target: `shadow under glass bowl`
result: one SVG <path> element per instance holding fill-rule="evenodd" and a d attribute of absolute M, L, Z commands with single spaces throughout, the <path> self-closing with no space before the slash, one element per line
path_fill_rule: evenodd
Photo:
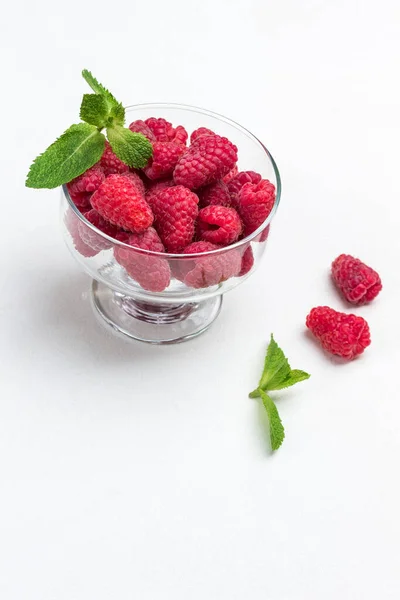
<path fill-rule="evenodd" d="M 219 314 L 222 302 L 222 295 L 237 286 L 250 276 L 258 266 L 264 253 L 272 220 L 279 204 L 281 189 L 280 177 L 276 164 L 267 149 L 253 134 L 233 121 L 215 113 L 199 108 L 181 105 L 160 103 L 129 106 L 126 110 L 127 122 L 152 117 L 163 117 L 175 125 L 183 125 L 189 133 L 200 127 L 206 127 L 231 140 L 238 148 L 238 171 L 254 170 L 273 183 L 276 189 L 276 199 L 273 209 L 262 225 L 251 235 L 227 247 L 200 254 L 176 254 L 151 252 L 135 248 L 108 236 L 89 223 L 72 202 L 67 187 L 62 185 L 61 213 L 63 232 L 67 246 L 81 266 L 92 278 L 92 303 L 96 314 L 116 331 L 137 340 L 158 344 L 178 343 L 198 335 L 207 329 Z M 241 277 L 240 272 L 246 259 L 253 262 L 252 269 Z M 149 284 L 149 272 L 158 272 L 158 279 Z"/>

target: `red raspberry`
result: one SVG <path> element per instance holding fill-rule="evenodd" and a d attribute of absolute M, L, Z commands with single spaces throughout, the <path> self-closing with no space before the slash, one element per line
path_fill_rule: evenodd
<path fill-rule="evenodd" d="M 90 210 L 91 206 L 90 201 L 92 194 L 86 192 L 80 193 L 82 192 L 73 192 L 69 187 L 69 183 L 67 186 L 71 199 L 75 205 L 80 211 L 82 214 L 86 210 Z"/>
<path fill-rule="evenodd" d="M 98 252 L 108 249 L 112 247 L 112 243 L 94 231 L 82 221 L 79 221 L 78 227 L 81 240 L 86 244 Z M 98 229 L 110 237 L 115 238 L 118 231 L 115 226 L 103 219 L 99 213 L 96 210 L 92 209 L 84 213 L 84 218 Z"/>
<path fill-rule="evenodd" d="M 231 171 L 229 171 L 227 175 L 224 176 L 223 181 L 225 183 L 229 183 L 232 179 L 238 175 L 238 167 L 236 164 Z"/>
<path fill-rule="evenodd" d="M 217 285 L 238 274 L 241 266 L 241 258 L 238 250 L 232 249 L 232 250 L 214 255 L 199 256 L 191 260 L 186 259 L 179 262 L 179 268 L 180 272 L 178 278 L 190 287 L 197 288 L 202 288 Z M 191 254 L 207 252 L 218 248 L 219 247 L 208 242 L 201 241 L 192 243 L 184 249 L 184 254 Z"/>
<path fill-rule="evenodd" d="M 130 171 L 128 172 L 123 174 L 123 176 L 129 178 L 136 186 L 140 192 L 144 195 L 146 190 L 145 191 L 145 186 L 143 181 L 138 173 L 134 171 Z"/>
<path fill-rule="evenodd" d="M 238 197 L 239 193 L 243 186 L 247 183 L 251 183 L 256 184 L 262 180 L 261 175 L 253 171 L 242 171 L 232 178 L 227 184 L 228 190 L 231 196 L 231 205 L 236 208 L 238 207 Z"/>
<path fill-rule="evenodd" d="M 233 167 L 237 160 L 237 148 L 226 138 L 215 135 L 202 135 L 196 139 L 180 158 L 174 170 L 174 179 L 176 184 L 185 186 L 191 189 L 196 189 L 202 186 L 213 183 L 227 174 Z"/>
<path fill-rule="evenodd" d="M 268 225 L 254 241 L 261 242 L 259 243 L 265 242 L 268 238 L 270 231 L 270 225 Z"/>
<path fill-rule="evenodd" d="M 178 126 L 174 128 L 171 123 L 162 118 L 157 118 L 151 117 L 144 122 L 146 126 L 152 133 L 155 139 L 150 141 L 168 142 L 172 142 L 185 145 L 188 138 L 188 134 L 183 126 Z"/>
<path fill-rule="evenodd" d="M 204 127 L 201 127 L 193 131 L 190 137 L 190 142 L 191 144 L 197 139 L 201 136 L 206 135 L 217 135 L 213 131 L 209 129 Z"/>
<path fill-rule="evenodd" d="M 129 166 L 119 159 L 113 152 L 109 143 L 110 142 L 106 142 L 105 149 L 99 163 L 104 170 L 106 176 L 113 174 L 118 174 L 125 173 L 129 171 Z"/>
<path fill-rule="evenodd" d="M 155 219 L 155 226 L 165 247 L 168 252 L 177 253 L 181 252 L 192 240 L 194 234 L 195 222 L 198 212 L 198 196 L 183 186 L 176 186 L 174 187 L 167 187 L 152 196 L 151 203 Z"/>
<path fill-rule="evenodd" d="M 167 260 L 156 256 L 148 255 L 120 246 L 114 246 L 114 253 L 116 260 L 124 267 L 128 274 L 142 286 L 146 290 L 153 292 L 162 292 L 167 288 L 170 282 L 170 269 Z M 145 250 L 155 252 L 165 252 L 164 247 L 157 233 L 154 228 L 150 227 L 144 233 L 138 234 L 131 234 L 126 242 L 128 245 Z"/>
<path fill-rule="evenodd" d="M 201 271 L 200 264 L 206 257 L 202 257 L 199 264 L 197 259 L 186 260 L 180 259 L 174 262 L 176 263 L 174 271 L 175 276 L 183 282 L 184 282 L 187 275 L 194 273 L 192 279 L 198 278 L 200 282 L 204 283 L 203 278 L 201 276 Z M 219 248 L 219 246 L 203 241 L 196 241 L 198 242 L 193 242 L 184 248 L 183 254 L 195 254 L 208 252 Z M 196 287 L 207 287 L 200 285 Z M 192 272 L 195 270 L 195 273 Z"/>
<path fill-rule="evenodd" d="M 96 209 L 104 219 L 117 226 L 123 229 L 135 232 L 140 233 L 152 225 L 153 219 L 153 214 L 143 195 L 136 185 L 129 177 L 115 174 L 108 176 L 91 198 L 91 203 L 94 209 Z"/>
<path fill-rule="evenodd" d="M 186 130 L 183 126 L 178 126 L 170 132 L 170 136 L 172 133 L 171 141 L 177 144 L 181 144 L 185 146 L 188 138 L 188 134 Z"/>
<path fill-rule="evenodd" d="M 152 180 L 158 179 L 172 175 L 173 171 L 178 160 L 185 150 L 185 146 L 172 142 L 153 142 L 153 155 L 144 171 L 147 177 Z"/>
<path fill-rule="evenodd" d="M 183 254 L 194 254 L 208 252 L 211 250 L 214 250 L 219 248 L 219 246 L 205 241 L 196 241 L 198 242 L 194 242 L 189 245 L 185 247 Z"/>
<path fill-rule="evenodd" d="M 349 255 L 342 254 L 335 259 L 332 264 L 332 276 L 335 283 L 347 301 L 353 304 L 361 305 L 371 301 L 378 295 L 382 288 L 381 280 L 377 272 L 359 260 Z"/>
<path fill-rule="evenodd" d="M 238 210 L 242 220 L 244 228 L 244 235 L 247 236 L 253 232 L 263 223 L 270 213 L 275 203 L 275 187 L 269 180 L 261 180 L 258 184 L 246 183 L 239 192 L 238 201 L 239 206 Z"/>
<path fill-rule="evenodd" d="M 212 243 L 220 245 L 227 245 L 232 243 L 237 240 L 242 230 L 242 224 L 238 213 L 232 208 L 220 206 L 207 206 L 199 211 L 197 223 L 197 234 L 199 239 Z"/>
<path fill-rule="evenodd" d="M 229 192 L 227 187 L 225 183 L 221 180 L 213 184 L 201 188 L 197 191 L 200 200 L 200 204 L 204 207 L 210 205 L 226 206 L 227 207 L 231 206 L 231 200 Z"/>
<path fill-rule="evenodd" d="M 105 179 L 105 175 L 103 170 L 99 165 L 95 165 L 90 168 L 81 175 L 73 180 L 67 184 L 69 191 L 80 193 L 87 192 L 91 193 L 97 190 L 100 185 Z"/>
<path fill-rule="evenodd" d="M 145 198 L 148 203 L 152 208 L 152 200 L 154 196 L 158 194 L 157 193 L 166 188 L 173 187 L 174 183 L 172 179 L 167 179 L 167 180 L 151 182 L 146 191 L 146 195 Z"/>
<path fill-rule="evenodd" d="M 238 276 L 241 277 L 247 274 L 252 268 L 254 264 L 254 255 L 251 246 L 249 245 L 245 251 L 242 257 L 241 264 L 241 268 L 239 273 Z"/>
<path fill-rule="evenodd" d="M 324 349 L 331 353 L 347 359 L 353 359 L 364 351 L 366 347 L 370 345 L 370 332 L 368 324 L 362 317 L 351 314 L 347 314 L 336 311 L 326 306 L 321 306 L 312 309 L 306 320 L 306 325 L 320 342 Z"/>
<path fill-rule="evenodd" d="M 132 234 L 121 229 L 119 230 L 118 230 L 115 236 L 115 239 L 121 242 L 126 243 L 127 243 L 129 238 Z"/>
<path fill-rule="evenodd" d="M 84 173 L 67 184 L 67 188 L 71 198 L 75 205 L 82 211 L 88 208 L 90 209 L 90 198 L 92 193 L 97 190 L 101 183 L 104 181 L 105 177 L 103 169 L 97 165 L 95 165 L 89 169 Z"/>
<path fill-rule="evenodd" d="M 76 250 L 82 255 L 87 258 L 95 256 L 99 251 L 94 249 L 83 241 L 80 236 L 79 227 L 80 220 L 77 216 L 72 209 L 68 208 L 64 218 L 65 224 L 72 238 L 73 244 Z"/>
<path fill-rule="evenodd" d="M 145 123 L 153 133 L 157 141 L 163 142 L 167 142 L 171 140 L 171 133 L 173 130 L 172 124 L 162 118 L 151 117 L 145 120 Z"/>
<path fill-rule="evenodd" d="M 143 120 L 136 120 L 129 125 L 129 129 L 133 132 L 136 133 L 140 133 L 146 137 L 150 142 L 154 142 L 156 141 L 156 137 L 153 132 Z"/>

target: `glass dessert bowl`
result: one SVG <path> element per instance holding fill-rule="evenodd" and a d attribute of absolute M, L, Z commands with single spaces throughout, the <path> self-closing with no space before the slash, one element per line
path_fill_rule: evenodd
<path fill-rule="evenodd" d="M 207 330 L 220 312 L 223 295 L 247 279 L 259 265 L 265 250 L 271 223 L 279 203 L 281 190 L 280 176 L 274 160 L 263 144 L 250 132 L 236 123 L 222 116 L 203 109 L 188 106 L 169 104 L 143 104 L 125 108 L 128 121 L 143 120 L 152 117 L 162 117 L 175 124 L 183 125 L 189 133 L 201 127 L 205 127 L 230 140 L 238 149 L 238 169 L 255 171 L 275 186 L 276 194 L 273 207 L 265 221 L 252 233 L 230 245 L 205 252 L 173 254 L 165 252 L 157 252 L 134 247 L 125 242 L 126 236 L 117 239 L 98 229 L 81 213 L 72 200 L 66 185 L 62 186 L 61 212 L 63 232 L 68 248 L 84 270 L 92 277 L 92 302 L 96 313 L 116 331 L 133 339 L 156 344 L 176 343 L 189 339 Z"/>

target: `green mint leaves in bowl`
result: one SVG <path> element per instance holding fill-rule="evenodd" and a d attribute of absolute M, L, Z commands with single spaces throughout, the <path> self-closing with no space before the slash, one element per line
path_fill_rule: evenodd
<path fill-rule="evenodd" d="M 36 158 L 30 168 L 26 182 L 26 187 L 37 188 L 55 188 L 72 180 L 82 174 L 99 161 L 104 151 L 106 140 L 104 129 L 112 149 L 116 156 L 130 167 L 139 168 L 145 167 L 152 154 L 152 145 L 141 133 L 135 133 L 124 127 L 125 119 L 125 109 L 105 87 L 97 81 L 89 71 L 83 70 L 82 75 L 92 89 L 94 93 L 90 94 L 84 94 L 80 109 L 81 123 L 71 125 L 62 135 L 41 154 Z"/>

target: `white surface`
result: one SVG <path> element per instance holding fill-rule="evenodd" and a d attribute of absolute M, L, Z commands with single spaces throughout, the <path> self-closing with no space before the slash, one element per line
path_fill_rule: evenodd
<path fill-rule="evenodd" d="M 243 600 L 386 600 L 399 598 L 399 447 L 400 397 L 396 383 L 399 360 L 399 34 L 400 11 L 398 1 L 240 1 L 83 3 L 27 2 L 8 3 L 1 21 L 2 87 L 2 157 L 0 469 L 0 597 L 5 600 L 206 599 Z M 23 188 L 29 161 L 75 119 L 85 85 L 79 71 L 88 67 L 125 102 L 172 101 L 195 104 L 222 112 L 255 131 L 271 150 L 282 172 L 283 196 L 264 263 L 253 278 L 226 297 L 220 318 L 206 335 L 185 345 L 161 348 L 123 342 L 98 327 L 88 302 L 89 282 L 66 251 L 58 227 L 58 191 L 38 192 Z M 331 361 L 305 336 L 303 322 L 310 307 L 323 303 L 344 307 L 327 278 L 330 261 L 342 251 L 357 254 L 381 272 L 385 290 L 376 302 L 357 311 L 369 320 L 373 342 L 363 358 L 345 366 Z M 287 437 L 281 449 L 271 457 L 262 410 L 246 396 L 258 380 L 266 343 L 272 330 L 294 366 L 312 372 L 311 380 L 278 395 Z"/>

